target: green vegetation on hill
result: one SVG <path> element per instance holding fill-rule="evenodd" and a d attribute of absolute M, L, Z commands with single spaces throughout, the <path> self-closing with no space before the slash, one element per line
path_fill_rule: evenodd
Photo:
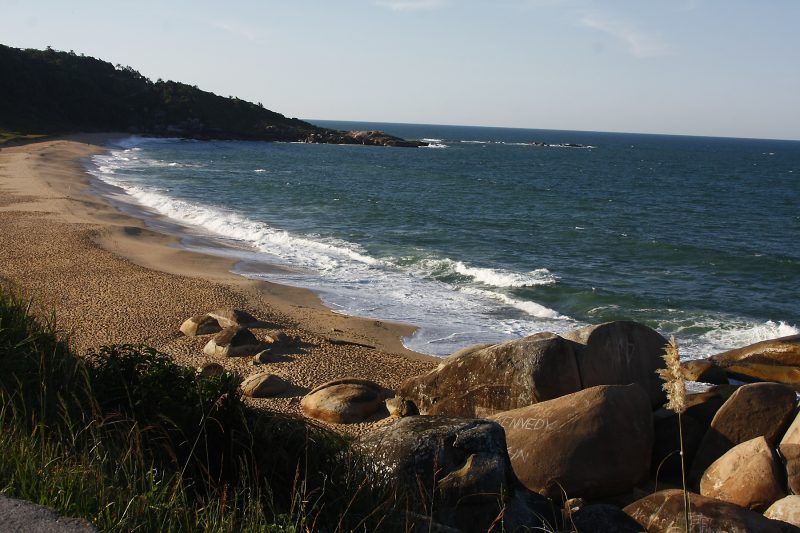
<path fill-rule="evenodd" d="M 403 504 L 393 497 L 389 485 L 348 453 L 345 439 L 299 419 L 277 414 L 252 411 L 241 402 L 235 377 L 230 374 L 199 379 L 193 370 L 175 365 L 168 357 L 144 346 L 110 346 L 80 358 L 57 336 L 53 321 L 44 324 L 31 317 L 28 303 L 0 292 L 0 494 L 32 501 L 68 516 L 86 518 L 103 531 L 262 531 L 266 532 L 403 530 Z"/>
<path fill-rule="evenodd" d="M 291 119 L 252 103 L 233 97 L 225 98 L 183 83 L 160 80 L 153 82 L 132 68 L 113 64 L 91 57 L 53 50 L 19 49 L 0 45 L 0 129 L 44 133 L 60 133 L 82 131 L 116 131 L 203 138 L 226 138 L 291 141 L 305 139 L 309 134 L 327 131 L 297 119 Z"/>

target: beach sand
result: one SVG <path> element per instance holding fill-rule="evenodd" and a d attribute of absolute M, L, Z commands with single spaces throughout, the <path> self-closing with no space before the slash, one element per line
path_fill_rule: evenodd
<path fill-rule="evenodd" d="M 279 398 L 246 400 L 254 406 L 300 415 L 299 401 L 307 391 L 329 380 L 350 376 L 372 380 L 389 389 L 394 389 L 405 379 L 428 371 L 439 363 L 439 359 L 409 351 L 402 345 L 401 338 L 414 332 L 413 326 L 341 315 L 328 310 L 311 291 L 250 279 L 231 273 L 235 260 L 180 250 L 177 237 L 148 229 L 144 220 L 122 212 L 106 199 L 90 191 L 90 178 L 80 161 L 103 150 L 109 135 L 77 135 L 0 149 L 0 244 L 3 258 L 0 267 L 0 284 L 33 299 L 36 312 L 45 319 L 54 311 L 59 329 L 68 335 L 72 346 L 80 353 L 105 344 L 145 343 L 171 356 L 178 364 L 196 367 L 210 359 L 243 376 L 265 371 L 280 375 L 295 386 Z M 189 338 L 178 331 L 185 318 L 219 308 L 240 308 L 300 339 L 299 347 L 282 362 L 251 366 L 251 357 L 211 358 L 201 352 L 209 336 Z M 379 420 L 371 423 L 329 426 L 345 434 L 358 434 L 387 421 Z M 266 330 L 255 330 L 256 337 Z"/>

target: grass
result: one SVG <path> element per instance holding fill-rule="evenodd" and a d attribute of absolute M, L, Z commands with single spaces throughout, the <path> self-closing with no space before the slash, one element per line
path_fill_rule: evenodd
<path fill-rule="evenodd" d="M 80 357 L 57 335 L 54 319 L 39 322 L 31 316 L 29 305 L 17 296 L 0 293 L 0 450 L 0 493 L 46 505 L 67 516 L 86 518 L 102 531 L 261 531 L 266 532 L 402 530 L 407 521 L 390 485 L 349 454 L 346 440 L 321 428 L 285 415 L 253 412 L 241 402 L 235 380 L 230 374 L 200 380 L 192 370 L 175 365 L 168 357 L 146 346 L 108 346 Z"/>
<path fill-rule="evenodd" d="M 29 141 L 42 138 L 46 136 L 46 134 L 42 134 L 26 133 L 14 131 L 0 129 L 0 145 L 6 144 L 10 142 Z"/>

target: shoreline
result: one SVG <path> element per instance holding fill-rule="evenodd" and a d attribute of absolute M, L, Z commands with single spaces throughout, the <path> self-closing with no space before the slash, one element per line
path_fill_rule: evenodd
<path fill-rule="evenodd" d="M 32 298 L 44 316 L 55 311 L 59 328 L 70 332 L 71 343 L 81 352 L 104 344 L 145 342 L 166 353 L 181 364 L 195 367 L 209 359 L 201 353 L 207 337 L 186 338 L 177 331 L 183 319 L 221 307 L 240 307 L 298 337 L 303 349 L 287 361 L 250 367 L 250 357 L 217 359 L 229 370 L 245 375 L 268 370 L 291 381 L 297 394 L 271 399 L 247 400 L 260 407 L 299 414 L 299 400 L 306 391 L 326 381 L 348 376 L 370 379 L 392 390 L 404 379 L 422 373 L 437 365 L 442 359 L 408 350 L 400 339 L 413 333 L 414 326 L 334 313 L 311 290 L 251 279 L 232 271 L 240 260 L 181 249 L 180 237 L 148 227 L 147 220 L 121 211 L 111 200 L 91 191 L 93 180 L 82 163 L 89 156 L 104 152 L 108 141 L 126 134 L 80 134 L 0 148 L 0 190 L 4 192 L 0 205 L 0 242 L 6 255 L 0 281 Z M 344 433 L 360 433 L 366 427 L 355 427 L 335 426 Z"/>

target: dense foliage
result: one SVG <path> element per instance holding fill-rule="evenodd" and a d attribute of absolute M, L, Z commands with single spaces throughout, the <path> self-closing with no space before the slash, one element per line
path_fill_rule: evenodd
<path fill-rule="evenodd" d="M 311 133 L 324 130 L 297 119 L 291 119 L 252 103 L 233 97 L 225 98 L 183 83 L 160 80 L 153 82 L 132 68 L 113 64 L 91 57 L 53 50 L 18 49 L 0 45 L 0 129 L 47 133 L 58 133 L 80 131 L 115 131 L 203 138 L 228 138 L 274 140 L 301 140 Z"/>

